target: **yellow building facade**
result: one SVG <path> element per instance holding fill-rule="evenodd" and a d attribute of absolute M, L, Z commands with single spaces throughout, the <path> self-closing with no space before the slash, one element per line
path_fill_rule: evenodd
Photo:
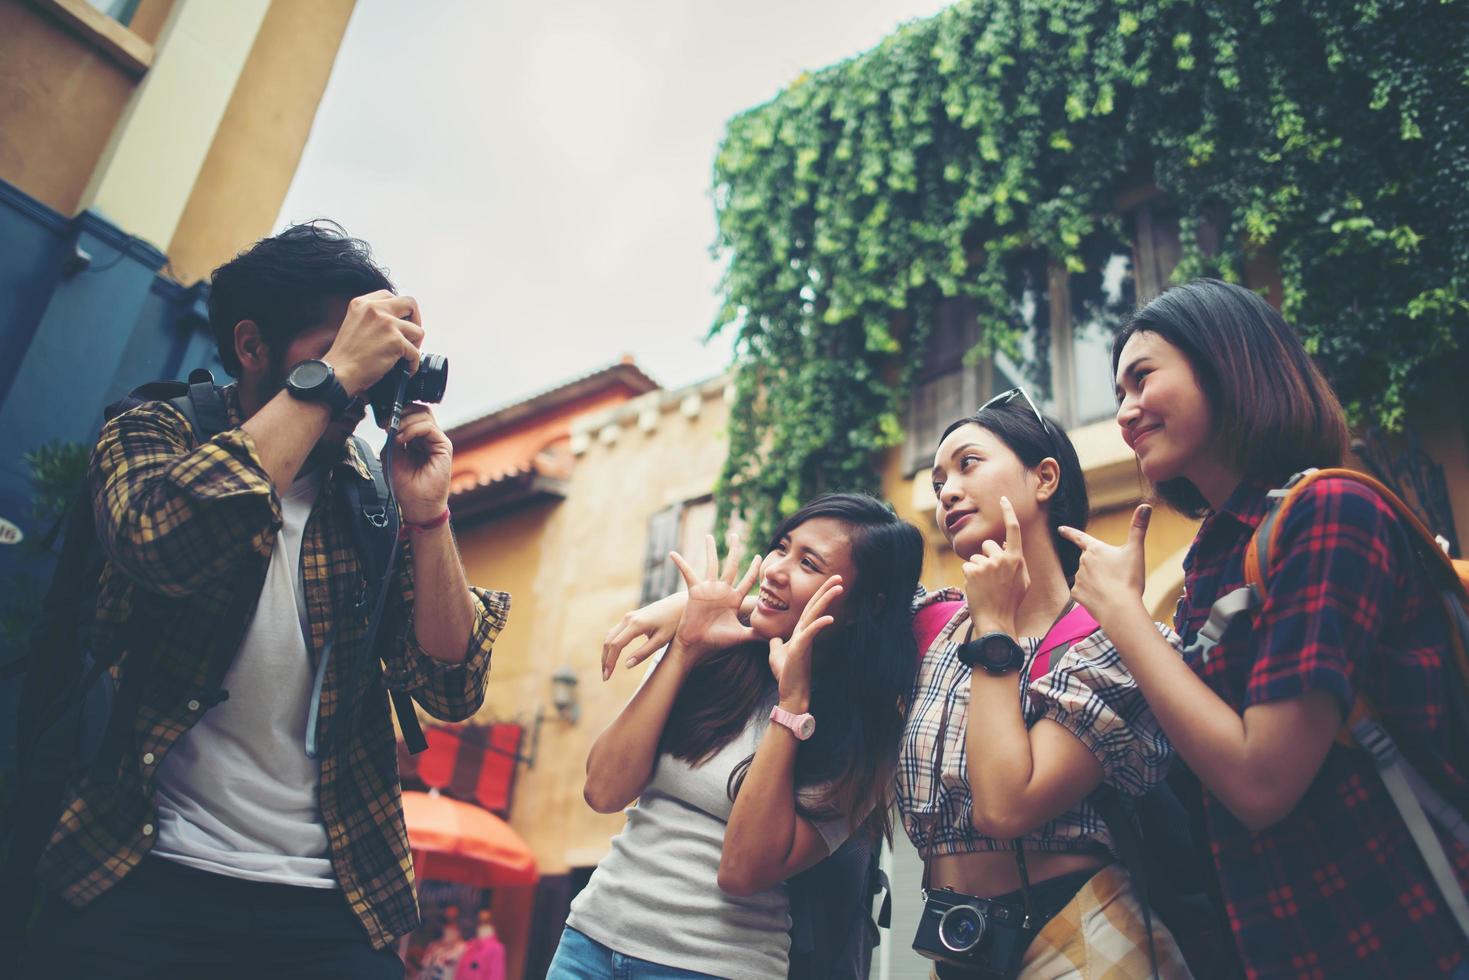
<path fill-rule="evenodd" d="M 139 0 L 122 24 L 83 0 L 0 0 L 0 121 L 0 178 L 65 217 L 89 210 L 168 255 L 173 280 L 194 283 L 251 242 L 269 234 L 301 155 L 356 0 Z"/>

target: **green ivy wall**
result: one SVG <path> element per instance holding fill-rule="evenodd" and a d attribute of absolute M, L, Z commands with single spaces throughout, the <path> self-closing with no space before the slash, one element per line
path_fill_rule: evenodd
<path fill-rule="evenodd" d="M 1149 0 L 971 0 L 900 29 L 869 53 L 797 80 L 774 100 L 734 117 L 714 165 L 724 303 L 712 332 L 735 335 L 737 393 L 720 496 L 759 530 L 818 491 L 878 485 L 879 454 L 902 440 L 903 404 L 937 307 L 946 297 L 970 296 L 978 305 L 984 351 L 1017 349 L 1016 271 L 1037 253 L 1094 282 L 1102 242 L 1126 234 L 1117 213 L 1119 194 L 1145 186 L 1160 189 L 1179 209 L 1183 255 L 1174 280 L 1207 273 L 1238 281 L 1250 260 L 1272 255 L 1279 267 L 1281 307 L 1336 385 L 1354 420 L 1400 429 L 1416 401 L 1469 366 L 1469 8 L 1459 0 Z"/>

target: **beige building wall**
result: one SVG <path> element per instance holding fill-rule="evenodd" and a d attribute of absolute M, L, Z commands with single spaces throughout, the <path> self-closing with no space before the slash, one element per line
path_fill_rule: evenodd
<path fill-rule="evenodd" d="M 249 244 L 269 234 L 296 171 L 356 0 L 274 0 L 266 13 L 166 250 L 175 275 L 183 284 L 197 281 Z"/>
<path fill-rule="evenodd" d="M 78 0 L 0 0 L 0 157 L 0 177 L 66 216 L 93 207 L 125 231 L 166 250 L 177 279 L 189 284 L 270 231 L 296 169 L 356 0 L 143 0 L 126 28 Z"/>
<path fill-rule="evenodd" d="M 130 233 L 160 246 L 170 241 L 271 0 L 234 0 L 230 3 L 212 3 L 207 0 L 178 0 L 163 30 L 153 63 L 131 100 L 94 173 L 82 200 L 83 208 L 93 208 Z"/>
<path fill-rule="evenodd" d="M 512 591 L 513 603 L 509 624 L 497 643 L 486 702 L 478 720 L 518 720 L 529 726 L 538 707 L 545 711 L 534 768 L 522 766 L 517 776 L 510 822 L 535 852 L 543 874 L 563 874 L 573 867 L 594 865 L 603 856 L 624 818 L 593 813 L 582 799 L 585 760 L 593 740 L 630 697 L 642 672 L 619 669 L 606 684 L 601 679 L 600 658 L 603 635 L 640 597 L 649 518 L 667 505 L 709 494 L 726 454 L 724 384 L 717 381 L 678 393 L 655 392 L 582 421 L 572 443 L 580 451 L 563 502 L 540 505 L 459 531 L 459 544 L 472 583 Z M 559 718 L 551 704 L 551 676 L 564 665 L 577 673 L 580 720 L 574 723 Z"/>
<path fill-rule="evenodd" d="M 143 74 L 123 66 L 106 51 L 102 37 L 69 20 L 55 3 L 21 0 L 0 0 L 0 88 L 7 96 L 0 100 L 0 178 L 68 217 L 75 213 L 98 161 Z M 153 45 L 174 0 L 142 0 L 129 30 L 147 50 Z"/>

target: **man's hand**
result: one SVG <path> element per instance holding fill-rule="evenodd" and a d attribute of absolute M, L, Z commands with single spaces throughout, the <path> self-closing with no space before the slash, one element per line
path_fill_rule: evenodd
<path fill-rule="evenodd" d="M 452 443 L 440 428 L 430 409 L 420 403 L 412 403 L 404 408 L 401 427 L 395 439 L 391 477 L 394 495 L 397 499 L 404 521 L 417 524 L 426 523 L 440 516 L 447 509 L 452 467 Z"/>
<path fill-rule="evenodd" d="M 345 317 L 334 341 L 324 360 L 332 366 L 338 380 L 350 396 L 356 397 L 385 375 L 401 360 L 407 360 L 411 373 L 417 372 L 424 335 L 419 307 L 414 297 L 379 290 L 350 300 Z"/>

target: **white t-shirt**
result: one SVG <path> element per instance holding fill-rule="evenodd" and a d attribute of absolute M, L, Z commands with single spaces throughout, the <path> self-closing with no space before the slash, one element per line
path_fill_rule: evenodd
<path fill-rule="evenodd" d="M 776 692 L 772 689 L 770 699 L 753 713 L 744 731 L 698 768 L 665 752 L 657 757 L 652 777 L 636 805 L 627 809 L 627 824 L 571 906 L 567 925 L 624 955 L 733 980 L 759 980 L 787 976 L 790 920 L 786 884 L 782 883 L 748 897 L 731 896 L 718 889 L 717 876 L 725 830 L 733 805 L 726 788 L 731 771 L 755 751 L 767 727 Z M 847 838 L 848 830 L 845 819 L 815 825 L 832 853 Z"/>
<path fill-rule="evenodd" d="M 321 471 L 301 475 L 281 499 L 283 524 L 276 541 L 259 603 L 223 684 L 229 698 L 211 709 L 173 746 L 156 773 L 155 794 L 158 811 L 158 836 L 152 854 L 196 868 L 237 878 L 299 886 L 330 888 L 338 885 L 331 865 L 327 833 L 319 808 L 320 763 L 305 754 L 305 739 L 314 674 L 306 643 L 306 609 L 300 563 L 304 528 L 321 486 Z"/>

